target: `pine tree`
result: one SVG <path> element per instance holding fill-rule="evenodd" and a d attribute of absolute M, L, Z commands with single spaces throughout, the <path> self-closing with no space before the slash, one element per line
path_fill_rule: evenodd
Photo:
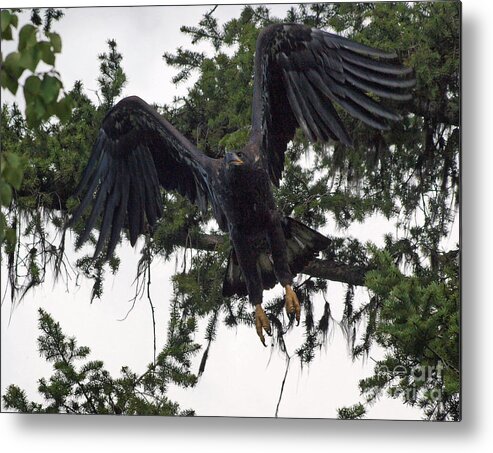
<path fill-rule="evenodd" d="M 169 336 L 167 344 L 157 357 L 155 363 L 149 365 L 143 375 L 138 375 L 126 367 L 121 367 L 121 376 L 114 379 L 104 367 L 104 362 L 97 360 L 87 360 L 91 350 L 85 346 L 78 346 L 75 338 L 66 336 L 57 322 L 47 313 L 40 308 L 39 313 L 39 328 L 42 334 L 38 339 L 38 345 L 41 356 L 53 364 L 54 373 L 48 380 L 44 378 L 39 379 L 38 390 L 47 403 L 43 404 L 28 401 L 25 391 L 14 385 L 9 386 L 3 398 L 6 409 L 26 413 L 108 414 L 123 415 L 170 415 L 190 416 L 194 415 L 194 410 L 180 410 L 179 405 L 167 398 L 166 394 L 170 384 L 186 387 L 194 386 L 198 379 L 190 371 L 190 359 L 199 347 L 190 339 L 191 327 L 180 325 L 176 335 Z"/>

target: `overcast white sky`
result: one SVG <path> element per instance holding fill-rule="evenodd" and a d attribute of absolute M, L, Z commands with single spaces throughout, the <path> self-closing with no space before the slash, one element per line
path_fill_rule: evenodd
<path fill-rule="evenodd" d="M 11 308 L 8 299 L 2 306 L 2 344 L 1 391 L 13 382 L 27 390 L 30 398 L 36 399 L 36 379 L 50 375 L 50 368 L 37 354 L 37 308 L 42 307 L 58 320 L 67 334 L 76 336 L 80 345 L 89 345 L 94 359 L 102 359 L 114 375 L 123 364 L 138 372 L 142 372 L 146 364 L 152 361 L 152 337 L 151 316 L 147 300 L 141 300 L 125 321 L 120 321 L 129 309 L 128 301 L 134 290 L 131 285 L 139 256 L 139 247 L 132 249 L 125 243 L 118 251 L 122 259 L 121 269 L 116 277 L 107 276 L 104 297 L 90 305 L 90 287 L 83 281 L 80 288 L 47 282 L 24 299 L 9 318 Z M 101 8 L 68 9 L 62 20 L 53 27 L 63 38 L 63 51 L 56 64 L 66 87 L 70 88 L 75 80 L 82 80 L 88 94 L 97 89 L 98 64 L 97 55 L 106 50 L 106 39 L 115 39 L 123 56 L 123 65 L 129 81 L 122 96 L 135 94 L 150 102 L 170 102 L 175 95 L 182 93 L 185 87 L 176 87 L 170 83 L 175 71 L 166 66 L 162 58 L 164 51 L 173 51 L 179 46 L 190 47 L 189 40 L 178 31 L 181 25 L 196 25 L 209 6 L 186 6 L 181 7 Z M 206 370 L 195 389 L 172 389 L 170 396 L 184 408 L 194 408 L 198 415 L 273 416 L 285 367 L 283 354 L 261 347 L 254 330 L 242 327 L 235 330 L 220 327 L 217 341 L 212 346 Z M 371 374 L 372 362 L 351 361 L 340 329 L 336 326 L 328 347 L 320 352 L 313 366 L 302 370 L 297 360 L 292 360 L 279 415 L 283 417 L 336 417 L 336 408 L 358 402 L 357 380 Z M 174 273 L 174 260 L 170 263 L 154 263 L 152 292 L 156 310 L 158 349 L 163 345 L 168 317 L 168 302 L 171 289 L 169 278 Z M 348 231 L 335 231 L 330 224 L 324 231 L 331 234 L 346 234 L 381 244 L 383 235 L 393 229 L 377 218 L 362 225 L 356 225 Z M 384 398 L 372 407 L 367 415 L 371 418 L 420 419 L 420 412 L 403 406 L 400 402 Z M 344 288 L 340 284 L 330 283 L 327 296 L 338 320 L 342 314 Z M 241 6 L 219 6 L 215 15 L 223 21 L 240 14 Z M 287 343 L 291 353 L 300 345 L 302 327 L 287 335 Z M 285 4 L 272 7 L 272 12 L 281 16 L 288 8 Z M 362 300 L 367 297 L 365 290 L 358 289 L 358 299 Z M 371 356 L 378 359 L 382 352 L 375 349 Z M 197 370 L 201 355 L 194 361 Z M 450 241 L 457 242 L 456 231 Z M 203 328 L 197 338 L 202 339 Z M 5 282 L 2 278 L 2 295 Z"/>

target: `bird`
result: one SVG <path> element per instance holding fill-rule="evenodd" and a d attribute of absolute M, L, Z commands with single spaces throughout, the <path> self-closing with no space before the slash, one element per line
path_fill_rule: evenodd
<path fill-rule="evenodd" d="M 137 96 L 126 97 L 113 106 L 104 118 L 75 195 L 81 200 L 70 221 L 72 227 L 92 205 L 78 242 L 85 243 L 100 218 L 99 234 L 93 257 L 99 256 L 106 246 L 106 259 L 112 255 L 124 228 L 128 229 L 130 242 L 133 247 L 139 236 L 154 227 L 163 214 L 161 190 L 174 191 L 187 198 L 205 213 L 209 206 L 220 229 L 228 234 L 232 245 L 223 281 L 223 296 L 247 296 L 254 309 L 256 333 L 265 347 L 265 334 L 272 335 L 269 319 L 262 307 L 263 291 L 280 283 L 284 289 L 285 309 L 290 319 L 300 320 L 301 306 L 293 287 L 293 279 L 311 261 L 330 245 L 330 239 L 293 218 L 281 215 L 273 195 L 273 186 L 280 187 L 287 147 L 299 127 L 311 143 L 339 142 L 348 147 L 352 146 L 352 141 L 336 109 L 336 105 L 353 117 L 378 130 L 388 130 L 391 123 L 403 119 L 399 113 L 385 105 L 384 100 L 410 101 L 415 81 L 413 70 L 397 62 L 397 54 L 373 48 L 333 33 L 299 24 L 279 23 L 262 28 L 257 38 L 254 59 L 252 121 L 249 138 L 244 148 L 226 151 L 223 156 L 215 158 L 203 153 L 150 105 Z"/>

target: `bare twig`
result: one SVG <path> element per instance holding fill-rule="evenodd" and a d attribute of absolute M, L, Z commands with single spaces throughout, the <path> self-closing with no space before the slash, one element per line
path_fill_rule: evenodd
<path fill-rule="evenodd" d="M 286 361 L 286 367 L 283 379 L 281 385 L 280 393 L 279 396 L 278 401 L 276 406 L 275 417 L 278 418 L 278 414 L 281 401 L 283 396 L 285 384 L 287 379 L 290 363 L 292 356 L 288 354 L 286 346 L 284 342 L 284 340 L 282 340 L 284 346 L 283 350 L 284 349 L 287 360 Z"/>
<path fill-rule="evenodd" d="M 147 296 L 151 310 L 153 329 L 153 361 L 154 367 L 156 364 L 156 328 L 155 313 L 154 306 L 152 302 L 150 290 L 151 280 L 151 274 L 150 263 L 148 264 L 147 275 L 148 276 L 147 283 Z"/>

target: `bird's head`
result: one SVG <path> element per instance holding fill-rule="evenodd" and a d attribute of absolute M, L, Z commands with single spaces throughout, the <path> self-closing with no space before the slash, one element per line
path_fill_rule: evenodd
<path fill-rule="evenodd" d="M 249 163 L 248 157 L 245 152 L 240 151 L 234 152 L 227 152 L 224 157 L 224 162 L 227 169 L 235 169 L 243 166 Z"/>

